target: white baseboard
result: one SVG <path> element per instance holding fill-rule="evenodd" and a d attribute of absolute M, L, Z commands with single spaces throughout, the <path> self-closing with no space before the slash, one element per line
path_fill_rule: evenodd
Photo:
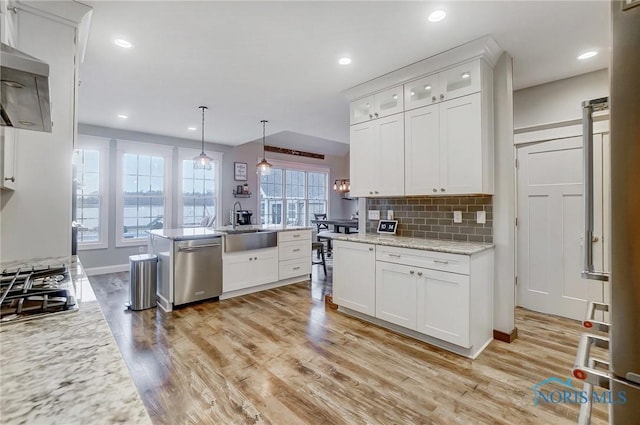
<path fill-rule="evenodd" d="M 123 265 L 118 265 L 99 267 L 89 268 L 85 268 L 85 272 L 87 276 L 91 276 L 98 275 L 113 273 L 129 271 L 129 264 L 121 264 Z"/>

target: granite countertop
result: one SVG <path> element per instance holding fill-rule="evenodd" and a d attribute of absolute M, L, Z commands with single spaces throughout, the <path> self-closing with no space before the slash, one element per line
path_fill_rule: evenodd
<path fill-rule="evenodd" d="M 160 229 L 148 231 L 149 234 L 173 240 L 186 240 L 201 239 L 210 237 L 223 236 L 229 231 L 234 230 L 231 225 L 216 227 L 215 229 L 203 227 L 168 229 Z M 304 226 L 270 225 L 238 225 L 235 230 L 252 230 L 256 229 L 263 230 L 271 230 L 279 232 L 283 231 L 304 230 L 311 230 L 313 227 Z"/>
<path fill-rule="evenodd" d="M 342 240 L 355 242 L 368 243 L 387 246 L 407 248 L 449 253 L 467 255 L 472 255 L 494 247 L 494 244 L 472 242 L 415 238 L 389 235 L 369 234 L 355 234 L 343 234 L 333 237 L 334 240 Z"/>
<path fill-rule="evenodd" d="M 0 356 L 2 363 L 0 370 L 0 417 L 3 424 L 56 424 L 121 423 L 152 424 L 98 304 L 82 267 L 75 257 L 59 257 L 29 261 L 28 265 L 47 264 L 68 264 L 80 307 L 76 313 L 59 314 L 23 322 L 3 324 L 0 328 Z M 3 263 L 2 268 L 12 268 L 20 266 L 22 262 Z"/>

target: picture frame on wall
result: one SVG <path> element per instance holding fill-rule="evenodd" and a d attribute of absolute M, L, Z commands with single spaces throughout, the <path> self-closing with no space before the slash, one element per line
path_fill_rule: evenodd
<path fill-rule="evenodd" d="M 247 181 L 247 163 L 238 162 L 234 162 L 234 179 L 237 181 Z"/>

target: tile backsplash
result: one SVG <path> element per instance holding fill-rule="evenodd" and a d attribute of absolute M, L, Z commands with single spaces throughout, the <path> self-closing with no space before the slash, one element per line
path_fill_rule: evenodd
<path fill-rule="evenodd" d="M 394 210 L 394 219 L 398 221 L 397 235 L 420 238 L 432 238 L 444 240 L 454 240 L 493 243 L 493 212 L 491 195 L 467 196 L 435 197 L 431 196 L 411 197 L 376 198 L 367 198 L 367 210 L 380 210 L 380 218 L 386 218 L 388 210 Z M 378 221 L 367 219 L 367 233 L 376 233 Z M 486 211 L 486 224 L 480 224 L 476 222 L 476 211 Z M 453 223 L 453 211 L 462 211 L 462 223 Z"/>

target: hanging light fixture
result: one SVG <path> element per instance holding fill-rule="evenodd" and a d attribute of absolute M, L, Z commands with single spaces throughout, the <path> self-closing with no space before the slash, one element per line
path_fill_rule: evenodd
<path fill-rule="evenodd" d="M 204 118 L 205 110 L 209 108 L 205 106 L 198 106 L 202 111 L 202 148 L 201 153 L 197 156 L 193 158 L 194 164 L 194 169 L 198 169 L 211 170 L 212 168 L 211 161 L 213 160 L 205 154 L 204 149 Z"/>
<path fill-rule="evenodd" d="M 265 155 L 265 126 L 268 121 L 266 120 L 261 120 L 261 122 L 263 126 L 263 136 L 262 140 L 263 148 L 263 157 L 261 161 L 256 165 L 257 167 L 257 172 L 262 175 L 267 175 L 270 173 L 272 165 L 266 160 Z"/>

